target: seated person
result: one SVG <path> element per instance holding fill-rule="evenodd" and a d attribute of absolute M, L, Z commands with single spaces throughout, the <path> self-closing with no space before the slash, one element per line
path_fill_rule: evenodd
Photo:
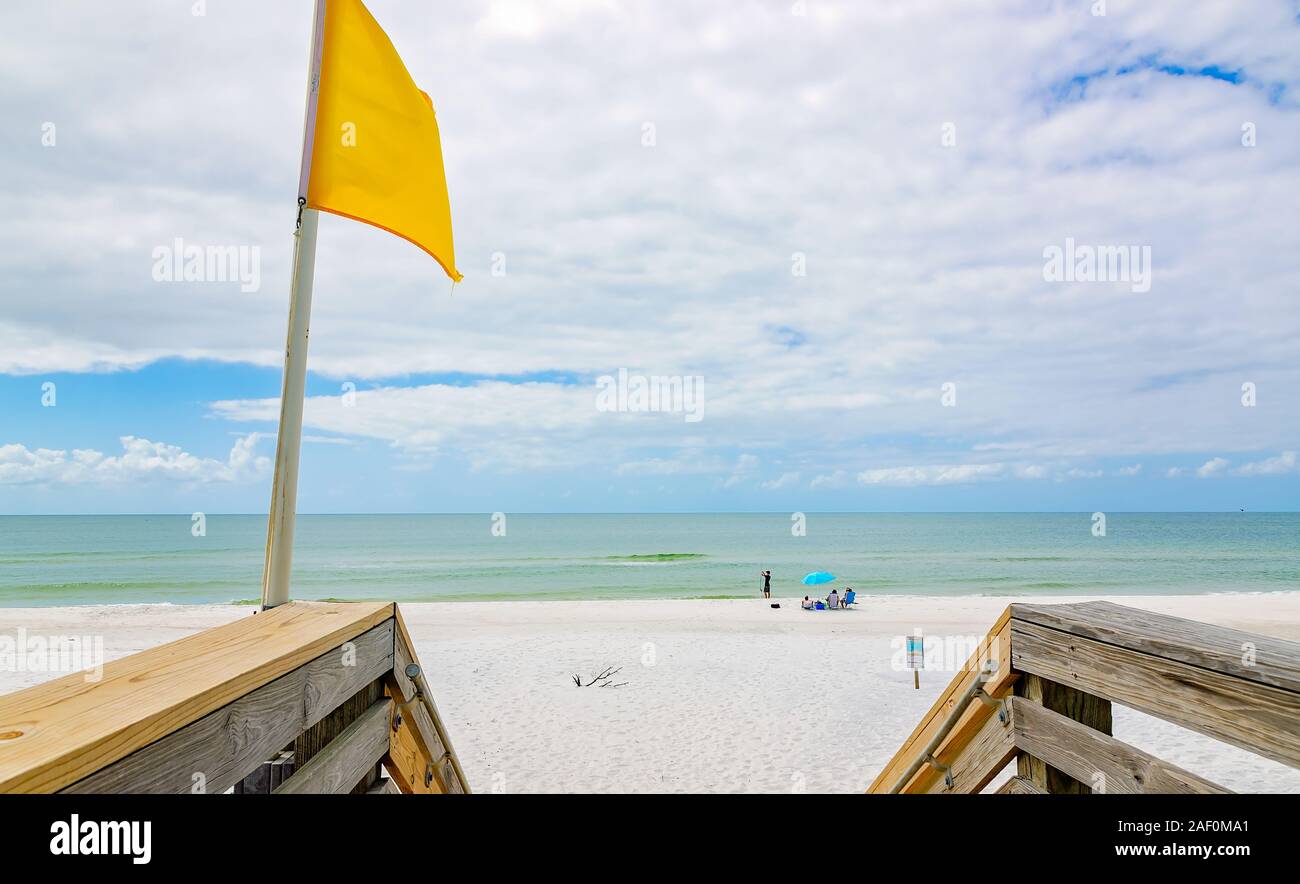
<path fill-rule="evenodd" d="M 810 610 L 814 608 L 814 604 L 807 595 L 801 603 L 801 608 Z"/>
<path fill-rule="evenodd" d="M 827 607 L 830 609 L 837 609 L 839 606 L 839 598 L 838 591 L 833 588 L 826 599 Z"/>
<path fill-rule="evenodd" d="M 844 595 L 843 602 L 843 606 L 846 607 L 856 602 L 856 593 L 851 587 L 847 587 Z"/>

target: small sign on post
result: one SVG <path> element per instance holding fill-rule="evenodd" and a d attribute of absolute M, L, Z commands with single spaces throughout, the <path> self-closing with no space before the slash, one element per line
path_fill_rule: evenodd
<path fill-rule="evenodd" d="M 919 671 L 924 669 L 924 651 L 923 638 L 919 627 L 912 635 L 907 637 L 906 644 L 907 667 L 914 672 L 914 689 L 919 689 Z"/>

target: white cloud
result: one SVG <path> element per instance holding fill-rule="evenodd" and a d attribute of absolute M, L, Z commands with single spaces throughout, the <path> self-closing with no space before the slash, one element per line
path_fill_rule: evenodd
<path fill-rule="evenodd" d="M 1221 457 L 1216 457 L 1204 463 L 1196 471 L 1197 478 L 1207 478 L 1222 474 L 1231 462 Z"/>
<path fill-rule="evenodd" d="M 408 456 L 430 458 L 447 452 L 464 456 L 474 468 L 522 469 L 590 466 L 594 463 L 624 464 L 618 469 L 625 474 L 659 474 L 728 471 L 732 465 L 702 446 L 694 436 L 681 436 L 682 428 L 708 424 L 684 424 L 679 413 L 622 413 L 597 410 L 595 385 L 487 381 L 465 386 L 439 384 L 359 390 L 346 402 L 342 396 L 313 396 L 304 403 L 304 427 L 333 434 L 332 440 L 366 438 L 389 442 Z M 277 422 L 280 403 L 275 399 L 217 401 L 210 406 L 215 416 L 237 422 Z M 655 444 L 680 449 L 680 456 L 637 458 L 636 453 Z"/>
<path fill-rule="evenodd" d="M 1068 470 L 1064 473 L 1064 477 L 1070 479 L 1084 479 L 1101 477 L 1103 474 L 1103 470 L 1089 470 L 1078 468 L 1073 468 Z"/>
<path fill-rule="evenodd" d="M 225 461 L 198 457 L 178 447 L 131 436 L 120 437 L 124 453 L 110 456 L 92 449 L 56 450 L 40 448 L 31 450 L 20 444 L 0 445 L 0 484 L 106 485 L 158 480 L 192 483 L 241 482 L 256 480 L 268 474 L 271 464 L 270 458 L 257 455 L 254 449 L 263 434 L 253 433 L 237 439 Z"/>
<path fill-rule="evenodd" d="M 1101 477 L 1105 472 L 1099 469 L 1061 468 L 1058 464 L 1019 462 L 992 462 L 986 463 L 943 465 L 915 465 L 865 470 L 857 474 L 857 482 L 862 485 L 935 486 L 995 481 L 1018 481 L 1089 479 Z M 835 487 L 833 477 L 823 476 L 825 482 L 819 485 L 816 478 L 812 487 Z"/>
<path fill-rule="evenodd" d="M 747 453 L 741 454 L 732 470 L 731 474 L 723 483 L 723 487 L 728 488 L 734 487 L 751 478 L 754 472 L 758 469 L 760 461 L 757 456 Z"/>
<path fill-rule="evenodd" d="M 905 486 L 961 484 L 1006 478 L 1012 471 L 1007 464 L 999 463 L 932 466 L 910 466 L 865 470 L 857 474 L 857 481 L 863 485 L 894 485 Z"/>
<path fill-rule="evenodd" d="M 1286 451 L 1277 456 L 1259 461 L 1244 464 L 1232 470 L 1232 474 L 1245 477 L 1286 475 L 1300 471 L 1300 464 L 1295 451 Z"/>
<path fill-rule="evenodd" d="M 729 466 L 717 460 L 701 455 L 687 452 L 678 457 L 668 458 L 650 458 L 642 460 L 625 462 L 618 465 L 615 471 L 618 475 L 649 476 L 667 476 L 720 473 L 729 470 Z"/>
<path fill-rule="evenodd" d="M 851 483 L 852 479 L 849 473 L 843 470 L 837 470 L 835 472 L 816 476 L 811 481 L 809 486 L 813 489 L 838 489 L 846 487 Z"/>
<path fill-rule="evenodd" d="M 781 476 L 775 479 L 766 481 L 761 484 L 762 488 L 768 490 L 778 490 L 795 486 L 799 483 L 800 476 L 800 472 L 784 472 Z"/>
<path fill-rule="evenodd" d="M 502 37 L 533 41 L 544 35 L 547 30 L 570 28 L 585 15 L 589 17 L 594 13 L 608 13 L 617 9 L 612 0 L 551 0 L 544 4 L 522 0 L 490 0 L 486 11 L 475 25 L 486 37 Z"/>
<path fill-rule="evenodd" d="M 550 383 L 382 388 L 345 415 L 335 402 L 308 402 L 308 425 L 318 431 L 388 442 L 417 461 L 454 452 L 477 468 L 550 469 L 596 462 L 730 474 L 736 451 L 796 448 L 815 489 L 854 481 L 844 451 L 865 452 L 860 463 L 917 463 L 858 481 L 925 484 L 1048 476 L 1042 464 L 945 466 L 981 449 L 1088 470 L 1091 459 L 1188 452 L 1279 450 L 1300 436 L 1300 311 L 1295 311 L 1297 225 L 1280 223 L 1300 200 L 1300 64 L 1290 3 L 1229 4 L 1191 16 L 1180 2 L 1112 3 L 1104 22 L 1051 5 L 810 3 L 807 17 L 790 16 L 788 3 L 582 2 L 425 5 L 373 0 L 370 7 L 439 111 L 463 282 L 452 292 L 429 258 L 396 237 L 332 216 L 321 221 L 310 367 L 333 378 L 376 381 L 441 372 L 512 378 L 557 371 L 592 377 L 624 366 L 648 374 L 705 375 L 710 402 L 701 425 L 593 412 L 590 389 Z M 8 174 L 0 189 L 10 216 L 26 219 L 0 240 L 0 373 L 127 370 L 168 356 L 281 366 L 301 125 L 303 63 L 311 5 L 225 0 L 202 18 L 158 13 L 151 4 L 11 3 L 0 39 L 6 118 L 33 125 L 0 155 Z M 1043 283 L 1041 250 L 1065 241 L 1153 246 L 1153 289 L 1140 297 L 1113 287 Z M 188 243 L 259 245 L 263 261 L 261 294 L 213 284 L 163 285 L 150 280 L 151 248 L 181 235 Z M 1242 85 L 1140 69 L 1150 59 L 1246 71 Z M 1237 400 L 1244 355 L 1270 407 L 1245 420 Z M 244 402 L 216 404 L 218 417 L 274 423 L 276 409 Z M 921 455 L 886 450 L 903 433 L 938 441 Z M 58 123 L 58 146 L 38 149 L 42 120 Z M 1242 120 L 1258 125 L 1258 146 L 1240 146 Z M 790 275 L 793 251 L 806 253 L 808 276 Z M 957 406 L 940 406 L 940 386 L 956 383 Z M 943 148 L 940 127 L 951 120 L 958 143 Z M 506 276 L 490 274 L 493 253 L 505 253 Z M 642 147 L 643 124 L 655 125 L 656 146 Z M 138 42 L 150 52 L 103 52 Z M 1223 291 L 1242 293 L 1225 313 Z"/>
<path fill-rule="evenodd" d="M 1139 475 L 1142 470 L 1142 464 L 1135 464 L 1130 466 L 1122 467 L 1116 471 L 1116 475 L 1126 477 L 1131 477 Z"/>
<path fill-rule="evenodd" d="M 1049 469 L 1046 465 L 1038 464 L 1012 464 L 1010 467 L 1010 472 L 1013 477 L 1019 479 L 1043 479 L 1048 477 L 1050 473 Z"/>

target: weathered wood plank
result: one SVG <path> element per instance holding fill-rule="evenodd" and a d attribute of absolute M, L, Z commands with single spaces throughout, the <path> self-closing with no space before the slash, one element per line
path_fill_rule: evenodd
<path fill-rule="evenodd" d="M 435 775 L 441 783 L 446 784 L 447 791 L 451 794 L 463 794 L 468 793 L 468 787 L 464 785 L 463 774 L 458 766 L 459 762 L 454 755 L 448 755 L 443 758 L 440 763 L 435 765 Z"/>
<path fill-rule="evenodd" d="M 1012 623 L 1012 664 L 1020 671 L 1032 673 L 1137 709 L 1295 767 L 1300 767 L 1300 695 L 1262 683 L 1070 634 L 1013 618 Z"/>
<path fill-rule="evenodd" d="M 1000 697 L 1009 692 L 1017 677 L 1011 666 L 1010 651 L 1010 607 L 1000 615 L 983 642 L 972 655 L 868 788 L 869 793 L 887 793 L 939 730 L 950 712 L 979 673 L 986 660 L 996 661 L 996 668 L 985 689 L 993 696 Z M 983 705 L 976 703 L 964 713 L 962 719 L 945 741 L 943 748 L 954 745 L 955 741 L 970 740 L 982 722 L 974 719 L 982 714 L 974 707 Z M 912 779 L 907 790 L 920 781 L 929 779 L 928 768 L 922 768 Z"/>
<path fill-rule="evenodd" d="M 1015 695 L 1032 703 L 1064 715 L 1095 731 L 1109 735 L 1112 731 L 1112 708 L 1108 700 L 1033 674 L 1023 674 L 1015 687 Z M 1049 764 L 1040 757 L 1022 752 L 1017 759 L 1018 776 L 1030 781 L 1049 794 L 1089 794 L 1092 790 L 1088 782 L 1075 778 Z"/>
<path fill-rule="evenodd" d="M 352 723 L 363 715 L 384 696 L 383 679 L 378 679 L 366 685 L 354 695 L 346 699 L 314 726 L 306 730 L 295 738 L 293 746 L 297 767 L 302 767 L 327 746 Z M 354 784 L 353 793 L 362 793 L 370 784 L 370 776 L 377 774 L 377 766 L 366 774 L 366 782 Z"/>
<path fill-rule="evenodd" d="M 368 794 L 376 785 L 381 783 L 384 779 L 383 774 L 384 770 L 382 759 L 367 769 L 361 779 L 351 791 L 352 794 Z"/>
<path fill-rule="evenodd" d="M 439 781 L 439 791 L 449 794 L 469 794 L 469 786 L 432 696 L 426 695 L 422 703 L 413 703 L 405 707 L 415 727 L 416 733 L 434 765 L 435 776 Z M 393 685 L 405 703 L 415 696 L 416 686 L 405 674 L 406 664 L 419 663 L 399 609 L 395 605 L 394 614 L 396 623 L 394 657 Z"/>
<path fill-rule="evenodd" d="M 381 678 L 363 684 L 350 695 L 344 698 L 314 725 L 299 732 L 291 742 L 297 768 L 303 766 L 327 745 L 351 723 L 362 716 L 376 702 L 383 696 L 382 682 Z"/>
<path fill-rule="evenodd" d="M 349 792 L 386 753 L 389 742 L 389 730 L 394 707 L 391 698 L 383 698 L 371 706 L 361 717 L 354 721 L 279 787 L 273 794 L 331 794 Z"/>
<path fill-rule="evenodd" d="M 969 794 L 978 793 L 1011 761 L 1016 752 L 1010 723 L 1003 723 L 992 709 L 979 703 L 981 709 L 978 730 L 967 740 L 959 744 L 952 744 L 935 754 L 939 763 L 949 766 L 953 785 L 947 786 L 942 773 L 927 765 L 924 769 L 933 773 L 924 779 L 915 777 L 903 793 L 936 793 Z"/>
<path fill-rule="evenodd" d="M 1011 606 L 1011 618 L 1078 636 L 1287 690 L 1300 694 L 1300 643 L 1170 616 L 1102 601 L 1056 605 L 1015 604 Z"/>
<path fill-rule="evenodd" d="M 294 602 L 106 664 L 100 681 L 88 682 L 82 673 L 70 675 L 0 698 L 0 792 L 53 792 L 80 780 L 290 672 L 394 616 L 392 603 L 336 603 Z"/>
<path fill-rule="evenodd" d="M 392 669 L 395 621 L 391 618 L 363 634 L 323 654 L 303 666 L 67 787 L 63 791 L 78 793 L 187 793 L 197 790 L 219 794 L 255 770 L 350 697 Z M 267 793 L 275 786 L 267 780 L 260 790 Z"/>
<path fill-rule="evenodd" d="M 995 794 L 1048 794 L 1031 781 L 1021 777 L 1015 776 L 1006 781 L 1003 785 L 996 790 Z"/>
<path fill-rule="evenodd" d="M 1225 793 L 1229 790 L 1130 746 L 1102 732 L 1022 697 L 1012 697 L 1014 744 L 1021 753 L 1028 753 L 1077 780 L 1089 785 L 1091 791 L 1112 794 L 1158 793 L 1195 794 Z"/>

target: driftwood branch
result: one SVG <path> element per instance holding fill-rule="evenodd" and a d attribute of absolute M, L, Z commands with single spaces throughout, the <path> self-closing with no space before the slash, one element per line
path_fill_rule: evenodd
<path fill-rule="evenodd" d="M 619 687 L 628 684 L 628 682 L 613 682 L 614 677 L 621 671 L 622 667 L 607 666 L 585 682 L 579 675 L 575 674 L 571 676 L 575 686 L 580 687 L 596 686 L 601 687 Z"/>

